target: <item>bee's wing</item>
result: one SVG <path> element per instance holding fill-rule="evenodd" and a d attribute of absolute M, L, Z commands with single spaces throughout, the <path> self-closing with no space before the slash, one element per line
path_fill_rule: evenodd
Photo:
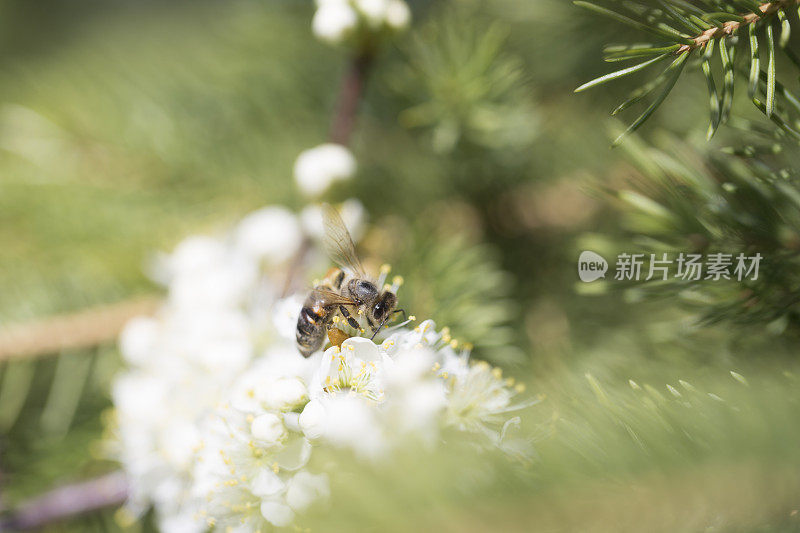
<path fill-rule="evenodd" d="M 324 246 L 327 253 L 332 260 L 345 270 L 349 270 L 351 274 L 364 278 L 366 275 L 363 267 L 355 251 L 355 247 L 351 237 L 344 223 L 336 209 L 328 204 L 323 204 L 322 209 L 323 219 L 325 230 Z"/>
<path fill-rule="evenodd" d="M 314 288 L 312 293 L 316 301 L 321 305 L 325 307 L 335 305 L 356 305 L 356 302 L 349 298 L 329 289 L 321 288 Z"/>

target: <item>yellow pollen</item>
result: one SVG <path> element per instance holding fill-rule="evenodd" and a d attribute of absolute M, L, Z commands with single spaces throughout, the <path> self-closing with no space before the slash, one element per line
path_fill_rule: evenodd
<path fill-rule="evenodd" d="M 495 378 L 500 379 L 502 378 L 502 369 L 498 367 L 497 367 L 492 370 L 492 374 Z"/>
<path fill-rule="evenodd" d="M 247 390 L 247 393 L 246 393 L 249 398 L 254 398 L 254 396 L 255 394 L 253 389 L 251 389 Z"/>
<path fill-rule="evenodd" d="M 447 379 L 449 375 L 448 372 L 444 371 L 446 372 L 442 372 L 441 376 L 443 379 Z"/>
<path fill-rule="evenodd" d="M 279 473 L 280 469 L 280 468 L 277 462 L 274 462 L 272 466 L 272 469 L 275 474 Z"/>
<path fill-rule="evenodd" d="M 505 381 L 506 386 L 510 386 L 509 387 L 513 386 L 515 382 L 514 378 L 507 378 Z"/>
<path fill-rule="evenodd" d="M 383 291 L 389 291 L 391 290 L 391 286 L 388 284 L 384 284 L 383 287 Z"/>
<path fill-rule="evenodd" d="M 454 340 L 450 341 L 450 347 L 454 349 L 457 348 L 458 344 L 458 342 L 456 339 L 452 339 Z"/>
<path fill-rule="evenodd" d="M 248 423 L 252 423 L 254 420 L 254 416 L 252 414 L 248 414 L 246 418 L 246 420 Z"/>
<path fill-rule="evenodd" d="M 332 320 L 334 324 L 338 324 L 340 320 L 340 317 L 337 315 L 333 317 Z"/>
<path fill-rule="evenodd" d="M 400 286 L 404 283 L 404 280 L 402 276 L 395 276 L 392 281 L 393 285 Z"/>
<path fill-rule="evenodd" d="M 415 321 L 416 319 L 415 315 L 410 315 L 409 318 L 410 321 Z"/>
<path fill-rule="evenodd" d="M 520 383 L 516 385 L 515 390 L 519 393 L 520 393 L 524 392 L 526 388 L 525 385 L 526 384 Z"/>
<path fill-rule="evenodd" d="M 441 367 L 440 363 L 438 362 L 437 362 L 432 366 L 432 370 L 435 372 L 438 371 Z"/>
<path fill-rule="evenodd" d="M 383 274 L 388 274 L 391 270 L 391 266 L 388 264 L 382 264 L 380 268 L 380 272 Z"/>
<path fill-rule="evenodd" d="M 475 346 L 471 343 L 465 343 L 463 346 L 465 350 L 471 351 L 474 347 Z"/>

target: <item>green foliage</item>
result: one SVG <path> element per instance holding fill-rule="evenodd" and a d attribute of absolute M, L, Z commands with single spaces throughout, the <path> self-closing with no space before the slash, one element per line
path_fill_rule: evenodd
<path fill-rule="evenodd" d="M 699 155 L 690 145 L 676 141 L 665 142 L 660 150 L 632 140 L 626 144 L 626 153 L 640 172 L 631 189 L 614 190 L 629 239 L 643 251 L 653 253 L 658 257 L 667 252 L 674 258 L 679 253 L 720 253 L 750 256 L 760 253 L 762 258 L 758 280 L 693 280 L 671 277 L 666 281 L 642 282 L 634 291 L 661 298 L 675 296 L 709 322 L 728 320 L 744 326 L 769 325 L 774 332 L 792 331 L 796 336 L 800 322 L 800 286 L 798 249 L 800 245 L 800 185 L 795 171 L 775 169 L 796 159 L 798 153 L 796 149 L 766 157 L 741 158 L 730 154 Z"/>
<path fill-rule="evenodd" d="M 534 436 L 535 459 L 528 465 L 509 461 L 498 454 L 487 454 L 478 466 L 469 463 L 471 455 L 454 441 L 432 456 L 415 448 L 400 454 L 392 464 L 373 466 L 346 461 L 354 476 L 334 481 L 332 506 L 303 519 L 302 526 L 333 531 L 349 531 L 366 527 L 382 531 L 432 530 L 573 531 L 619 532 L 701 530 L 714 525 L 717 530 L 787 531 L 797 523 L 789 516 L 800 481 L 794 469 L 798 463 L 794 443 L 798 430 L 792 420 L 799 403 L 796 366 L 786 365 L 784 376 L 761 372 L 754 367 L 712 370 L 700 376 L 695 369 L 651 360 L 646 371 L 631 371 L 615 377 L 608 376 L 608 353 L 598 353 L 590 364 L 551 375 L 552 381 L 533 378 L 530 384 L 543 400 L 522 423 Z M 420 468 L 420 455 L 424 453 L 426 468 Z"/>
<path fill-rule="evenodd" d="M 452 152 L 460 143 L 496 150 L 521 150 L 529 146 L 538 133 L 538 116 L 529 92 L 521 60 L 507 50 L 508 31 L 498 22 L 477 22 L 478 15 L 471 10 L 446 9 L 425 22 L 414 34 L 405 48 L 408 63 L 394 75 L 393 88 L 403 98 L 413 104 L 398 116 L 400 124 L 409 128 L 429 128 L 433 148 L 438 152 Z"/>
<path fill-rule="evenodd" d="M 73 482 L 111 470 L 115 465 L 99 452 L 97 438 L 103 425 L 100 414 L 110 406 L 107 395 L 113 372 L 120 366 L 114 349 L 104 348 L 72 352 L 48 359 L 3 363 L 0 384 L 0 432 L 2 436 L 5 504 L 14 504 L 25 498 L 35 496 L 45 488 L 61 483 Z"/>
<path fill-rule="evenodd" d="M 429 220 L 406 230 L 397 227 L 385 226 L 383 231 L 396 237 L 395 246 L 383 250 L 380 256 L 386 258 L 396 272 L 402 274 L 405 281 L 400 297 L 403 306 L 419 318 L 433 318 L 439 327 L 448 327 L 454 339 L 463 344 L 473 344 L 476 357 L 504 366 L 524 364 L 526 358 L 519 348 L 519 337 L 516 333 L 516 306 L 511 296 L 513 279 L 499 267 L 495 251 L 489 246 L 470 241 L 467 235 L 436 227 Z M 445 217 L 439 222 L 449 227 L 458 221 Z"/>
<path fill-rule="evenodd" d="M 633 65 L 603 76 L 580 86 L 578 92 L 637 73 L 665 60 L 671 60 L 670 65 L 633 92 L 612 114 L 616 114 L 645 98 L 653 96 L 650 104 L 614 143 L 619 144 L 625 136 L 639 128 L 669 95 L 688 62 L 700 67 L 707 81 L 711 119 L 707 134 L 709 140 L 729 118 L 734 98 L 735 81 L 738 75 L 748 76 L 748 96 L 761 112 L 796 142 L 800 142 L 800 101 L 787 86 L 789 80 L 796 79 L 800 61 L 793 50 L 791 33 L 792 27 L 799 27 L 796 0 L 780 0 L 762 3 L 751 0 L 739 0 L 733 3 L 720 0 L 699 0 L 693 3 L 682 0 L 658 0 L 643 4 L 619 0 L 614 2 L 614 8 L 579 0 L 575 4 L 656 37 L 653 42 L 609 46 L 605 50 L 605 60 L 611 62 L 640 61 Z M 782 74 L 783 83 L 778 80 L 776 42 L 782 56 L 794 66 L 785 68 L 791 73 Z M 762 67 L 761 59 L 765 47 L 767 52 L 766 71 Z M 747 67 L 737 60 L 741 56 L 749 58 Z M 776 39 L 774 27 L 780 25 L 779 35 Z M 721 74 L 723 83 L 719 84 L 714 79 Z"/>

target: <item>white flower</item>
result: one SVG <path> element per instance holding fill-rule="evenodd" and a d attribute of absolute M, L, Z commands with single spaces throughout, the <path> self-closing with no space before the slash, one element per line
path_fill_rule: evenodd
<path fill-rule="evenodd" d="M 191 236 L 180 242 L 165 261 L 170 280 L 180 276 L 188 275 L 198 272 L 204 272 L 215 268 L 226 261 L 226 248 L 218 239 L 206 236 Z"/>
<path fill-rule="evenodd" d="M 383 456 L 406 435 L 412 434 L 430 443 L 436 435 L 436 423 L 445 405 L 445 384 L 434 372 L 435 352 L 428 346 L 421 343 L 422 336 L 415 332 L 397 333 L 378 346 L 367 338 L 353 337 L 345 340 L 341 347 L 332 347 L 325 351 L 309 387 L 310 401 L 305 407 L 299 418 L 300 427 L 309 439 L 325 441 L 335 446 L 349 448 L 362 457 L 373 459 Z"/>
<path fill-rule="evenodd" d="M 154 351 L 159 334 L 159 322 L 155 319 L 151 317 L 135 317 L 127 322 L 120 334 L 119 343 L 120 352 L 128 363 L 136 365 L 145 363 L 148 359 L 154 355 Z"/>
<path fill-rule="evenodd" d="M 382 371 L 385 361 L 385 357 L 374 343 L 368 339 L 360 337 L 352 337 L 344 341 L 341 347 L 332 347 L 324 352 L 320 365 L 312 381 L 311 388 L 312 397 L 318 397 L 322 394 L 331 394 L 340 392 L 361 395 L 370 400 L 378 402 L 383 399 L 382 380 Z"/>
<path fill-rule="evenodd" d="M 404 0 L 389 0 L 386 10 L 385 16 L 387 25 L 394 31 L 401 31 L 407 29 L 410 23 L 411 17 L 411 12 Z"/>
<path fill-rule="evenodd" d="M 350 151 L 342 145 L 327 143 L 305 151 L 300 154 L 295 162 L 294 171 L 295 179 L 302 192 L 310 196 L 318 196 L 326 190 L 335 182 L 352 178 L 356 170 L 356 160 Z M 315 17 L 315 22 L 320 14 L 329 9 L 351 9 L 347 7 L 332 7 L 322 6 Z"/>
<path fill-rule="evenodd" d="M 446 421 L 460 429 L 483 433 L 496 442 L 501 434 L 496 428 L 502 427 L 508 420 L 507 414 L 531 405 L 531 402 L 513 403 L 515 396 L 524 389 L 522 387 L 512 388 L 513 380 L 503 379 L 501 369 L 491 367 L 488 363 L 482 361 L 472 364 L 463 363 L 461 368 L 456 370 L 449 391 Z"/>
<path fill-rule="evenodd" d="M 315 502 L 320 500 L 324 500 L 328 498 L 330 493 L 328 476 L 325 474 L 315 475 L 305 471 L 299 471 L 288 483 L 286 498 L 287 502 L 292 509 L 298 512 L 302 512 Z"/>
<path fill-rule="evenodd" d="M 305 404 L 308 397 L 308 392 L 302 378 L 304 369 L 313 362 L 303 358 L 294 348 L 294 353 L 287 353 L 282 350 L 273 354 L 269 354 L 259 360 L 238 379 L 231 389 L 231 401 L 233 408 L 245 413 L 254 414 L 267 410 L 278 411 L 288 411 Z"/>
<path fill-rule="evenodd" d="M 354 0 L 356 7 L 367 20 L 372 27 L 379 27 L 384 21 L 386 15 L 389 3 L 387 0 Z"/>
<path fill-rule="evenodd" d="M 356 12 L 345 2 L 324 2 L 319 7 L 315 13 L 312 22 L 312 29 L 315 36 L 325 42 L 332 44 L 339 44 L 345 41 L 356 30 L 358 23 L 358 17 Z"/>
<path fill-rule="evenodd" d="M 280 263 L 292 257 L 300 247 L 303 239 L 302 232 L 297 219 L 288 209 L 276 206 L 270 206 L 251 213 L 240 222 L 235 230 L 234 240 L 238 249 L 248 256 L 260 261 L 266 261 L 272 263 Z"/>
<path fill-rule="evenodd" d="M 288 505 L 274 501 L 265 501 L 261 503 L 260 508 L 262 515 L 268 522 L 277 527 L 286 527 L 292 524 L 294 518 L 294 514 L 292 510 Z"/>
<path fill-rule="evenodd" d="M 251 433 L 255 439 L 266 445 L 273 445 L 279 443 L 286 435 L 286 431 L 281 418 L 271 413 L 265 413 L 255 417 L 251 424 Z"/>
<path fill-rule="evenodd" d="M 257 265 L 253 262 L 240 255 L 227 251 L 225 257 L 220 257 L 218 262 L 198 264 L 193 268 L 174 271 L 170 280 L 169 291 L 169 302 L 171 306 L 189 308 L 232 307 L 239 306 L 247 296 L 257 277 Z"/>
<path fill-rule="evenodd" d="M 277 333 L 285 339 L 293 342 L 295 339 L 297 321 L 306 295 L 295 294 L 275 302 L 272 312 L 272 322 Z"/>
<path fill-rule="evenodd" d="M 306 437 L 310 439 L 317 439 L 324 435 L 327 422 L 327 411 L 321 400 L 312 400 L 306 404 L 299 418 L 299 425 Z"/>
<path fill-rule="evenodd" d="M 199 515 L 205 517 L 208 525 L 220 531 L 243 526 L 248 531 L 263 530 L 269 526 L 286 527 L 294 521 L 294 509 L 301 510 L 327 495 L 327 478 L 319 478 L 303 470 L 311 455 L 311 447 L 308 441 L 285 421 L 297 413 L 265 409 L 256 405 L 245 404 L 243 411 L 233 404 L 222 407 L 203 427 L 201 448 L 195 468 L 193 493 L 199 503 Z M 264 372 L 259 372 L 242 382 L 258 384 Z"/>

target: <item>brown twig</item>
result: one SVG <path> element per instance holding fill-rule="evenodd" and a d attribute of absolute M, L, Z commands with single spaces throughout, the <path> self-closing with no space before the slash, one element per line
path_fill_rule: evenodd
<path fill-rule="evenodd" d="M 740 21 L 727 21 L 721 26 L 717 26 L 704 31 L 698 36 L 693 39 L 695 43 L 682 45 L 675 53 L 680 54 L 686 52 L 705 46 L 711 40 L 732 35 L 742 28 L 774 15 L 777 12 L 798 3 L 798 0 L 777 0 L 777 1 L 761 4 L 759 8 L 761 15 L 752 12 L 740 15 L 744 19 Z"/>
<path fill-rule="evenodd" d="M 51 522 L 105 508 L 122 504 L 128 496 L 128 485 L 124 472 L 112 472 L 101 477 L 80 483 L 60 487 L 35 498 L 23 504 L 10 517 L 0 521 L 0 530 L 13 531 L 26 530 L 39 528 Z"/>
<path fill-rule="evenodd" d="M 330 142 L 342 145 L 348 145 L 354 130 L 359 105 L 363 95 L 368 77 L 373 61 L 373 54 L 371 46 L 365 45 L 351 60 L 342 78 L 328 137 Z M 311 247 L 310 241 L 306 239 L 289 264 L 281 296 L 286 297 L 292 289 L 296 275 Z"/>
<path fill-rule="evenodd" d="M 345 145 L 349 144 L 350 138 L 354 129 L 358 107 L 365 88 L 368 76 L 373 60 L 373 54 L 370 48 L 365 47 L 353 57 L 342 79 L 339 93 L 329 134 L 329 140 L 334 143 Z"/>
<path fill-rule="evenodd" d="M 6 360 L 23 359 L 45 355 L 56 354 L 67 349 L 87 348 L 113 341 L 130 318 L 143 314 L 151 314 L 157 307 L 159 299 L 151 296 L 88 309 L 76 313 L 58 316 L 27 323 L 13 324 L 0 329 L 0 361 Z"/>

